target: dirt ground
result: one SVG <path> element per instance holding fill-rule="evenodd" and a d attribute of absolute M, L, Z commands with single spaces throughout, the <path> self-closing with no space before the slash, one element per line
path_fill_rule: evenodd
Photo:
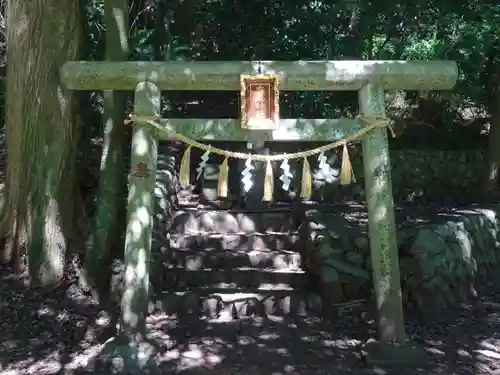
<path fill-rule="evenodd" d="M 149 317 L 149 340 L 157 348 L 158 373 L 213 374 L 352 374 L 368 373 L 391 374 L 378 369 L 369 369 L 360 355 L 359 344 L 375 335 L 372 322 L 355 314 L 347 314 L 328 323 L 313 318 L 289 320 L 270 319 L 266 320 L 251 319 L 234 323 L 212 324 L 206 321 L 182 321 L 159 315 Z M 0 270 L 0 375 L 43 374 L 111 373 L 94 361 L 109 335 L 109 316 L 74 287 L 45 294 L 27 290 L 19 286 L 7 268 Z M 412 339 L 427 348 L 435 363 L 427 371 L 414 367 L 396 370 L 395 374 L 423 373 L 448 375 L 457 374 L 500 375 L 500 287 L 493 283 L 478 289 L 478 298 L 463 304 L 457 311 L 438 312 L 441 319 L 426 323 L 415 318 L 408 318 L 407 331 Z"/>

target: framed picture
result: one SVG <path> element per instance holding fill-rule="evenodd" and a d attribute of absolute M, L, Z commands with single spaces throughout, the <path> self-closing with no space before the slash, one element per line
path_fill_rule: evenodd
<path fill-rule="evenodd" d="M 241 125 L 243 129 L 254 130 L 276 130 L 279 126 L 279 89 L 280 75 L 241 75 L 240 79 L 241 87 Z"/>

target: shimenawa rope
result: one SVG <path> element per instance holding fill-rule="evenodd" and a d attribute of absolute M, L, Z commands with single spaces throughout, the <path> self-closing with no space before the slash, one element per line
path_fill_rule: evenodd
<path fill-rule="evenodd" d="M 272 162 L 303 158 L 303 165 L 301 185 L 301 198 L 310 198 L 312 191 L 312 177 L 311 168 L 307 158 L 314 155 L 342 146 L 343 147 L 340 177 L 340 184 L 345 185 L 356 182 L 348 152 L 347 144 L 362 137 L 375 128 L 388 128 L 393 138 L 396 136 L 391 126 L 391 121 L 387 117 L 378 115 L 357 115 L 358 119 L 367 123 L 368 125 L 340 140 L 308 150 L 288 154 L 266 155 L 237 152 L 222 149 L 193 140 L 173 130 L 164 128 L 158 121 L 160 117 L 144 117 L 131 114 L 125 123 L 139 122 L 149 124 L 159 131 L 168 134 L 169 138 L 177 140 L 188 145 L 181 161 L 179 178 L 181 185 L 189 185 L 190 171 L 190 156 L 192 147 L 225 157 L 220 167 L 218 183 L 218 196 L 227 198 L 228 192 L 228 158 L 266 162 L 266 170 L 264 182 L 264 201 L 271 201 L 274 188 L 274 180 Z"/>

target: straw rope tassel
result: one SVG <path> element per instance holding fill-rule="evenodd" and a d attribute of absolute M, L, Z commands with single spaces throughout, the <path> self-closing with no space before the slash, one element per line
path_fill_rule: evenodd
<path fill-rule="evenodd" d="M 218 196 L 224 198 L 228 197 L 228 175 L 229 171 L 228 162 L 228 157 L 226 157 L 220 166 L 218 180 Z"/>
<path fill-rule="evenodd" d="M 351 163 L 348 150 L 347 145 L 345 142 L 343 145 L 342 159 L 340 175 L 340 185 L 348 185 L 356 182 Z"/>
<path fill-rule="evenodd" d="M 303 161 L 302 179 L 301 182 L 301 198 L 305 199 L 309 199 L 311 198 L 312 190 L 312 177 L 311 168 L 309 163 L 306 156 L 305 158 L 304 156 Z"/>
<path fill-rule="evenodd" d="M 273 172 L 272 165 L 270 161 L 267 161 L 266 166 L 264 182 L 264 188 L 263 201 L 269 202 L 272 201 L 273 197 L 274 183 L 274 177 Z"/>
<path fill-rule="evenodd" d="M 179 178 L 180 184 L 183 188 L 184 187 L 188 186 L 190 182 L 190 159 L 192 146 L 188 146 L 185 151 L 181 160 L 179 175 Z"/>

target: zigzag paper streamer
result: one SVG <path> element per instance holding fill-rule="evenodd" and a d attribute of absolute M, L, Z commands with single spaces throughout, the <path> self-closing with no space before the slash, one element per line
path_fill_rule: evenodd
<path fill-rule="evenodd" d="M 282 173 L 279 179 L 282 181 L 282 189 L 286 191 L 288 191 L 290 187 L 291 179 L 293 178 L 293 174 L 290 171 L 290 166 L 287 159 L 286 159 L 281 163 L 280 168 L 282 171 Z"/>
<path fill-rule="evenodd" d="M 210 152 L 209 151 L 205 151 L 205 153 L 201 156 L 201 160 L 197 168 L 196 167 L 197 175 L 196 179 L 198 180 L 202 174 L 206 166 L 209 159 Z"/>
<path fill-rule="evenodd" d="M 318 163 L 319 173 L 324 179 L 327 183 L 332 183 L 335 179 L 332 168 L 330 166 L 327 162 L 327 158 L 324 153 L 325 152 L 321 152 L 318 156 Z"/>
<path fill-rule="evenodd" d="M 250 159 L 245 160 L 245 167 L 241 174 L 242 178 L 243 188 L 245 192 L 249 192 L 253 185 L 252 176 L 252 171 L 254 168 Z"/>

